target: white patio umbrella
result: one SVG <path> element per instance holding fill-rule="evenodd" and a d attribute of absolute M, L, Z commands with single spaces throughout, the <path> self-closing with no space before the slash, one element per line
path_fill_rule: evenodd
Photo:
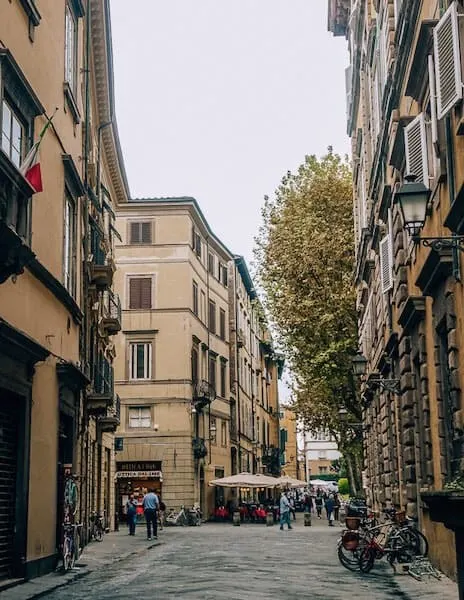
<path fill-rule="evenodd" d="M 331 484 L 336 483 L 334 482 L 316 479 L 314 480 L 310 480 L 309 482 L 309 486 L 318 487 L 330 487 Z"/>
<path fill-rule="evenodd" d="M 242 473 L 213 480 L 209 482 L 209 486 L 225 487 L 234 488 L 238 487 L 251 488 L 261 488 L 259 487 L 270 488 L 279 485 L 277 479 L 275 478 L 260 474 L 254 474 L 243 472 Z"/>
<path fill-rule="evenodd" d="M 289 476 L 283 476 L 277 479 L 278 482 L 281 487 L 298 488 L 307 487 L 307 482 L 293 478 Z"/>

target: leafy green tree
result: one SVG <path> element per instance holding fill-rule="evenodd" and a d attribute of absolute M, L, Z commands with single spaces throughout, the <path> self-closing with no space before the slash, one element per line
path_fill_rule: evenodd
<path fill-rule="evenodd" d="M 361 421 L 361 408 L 352 370 L 351 359 L 357 349 L 357 317 L 355 307 L 355 293 L 352 281 L 354 258 L 353 212 L 351 171 L 349 164 L 329 148 L 328 153 L 319 159 L 315 155 L 307 156 L 295 174 L 286 173 L 272 200 L 266 196 L 262 214 L 263 222 L 256 240 L 255 256 L 257 276 L 264 293 L 264 304 L 291 369 L 293 380 L 293 408 L 309 429 L 327 429 L 335 436 L 347 462 L 348 475 L 354 492 L 358 492 L 361 463 L 361 440 L 340 416 L 339 409 L 346 409 L 347 421 L 357 422 Z"/>

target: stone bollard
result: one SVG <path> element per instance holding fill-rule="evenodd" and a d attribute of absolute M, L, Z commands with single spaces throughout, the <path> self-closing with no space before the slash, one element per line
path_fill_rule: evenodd
<path fill-rule="evenodd" d="M 240 526 L 241 522 L 240 521 L 240 512 L 238 511 L 234 511 L 233 516 L 233 525 L 236 526 Z"/>
<path fill-rule="evenodd" d="M 269 526 L 273 526 L 274 522 L 274 517 L 273 512 L 267 512 L 266 517 L 266 525 Z"/>
<path fill-rule="evenodd" d="M 310 526 L 312 525 L 311 518 L 311 513 L 309 512 L 305 512 L 304 515 L 304 526 Z"/>

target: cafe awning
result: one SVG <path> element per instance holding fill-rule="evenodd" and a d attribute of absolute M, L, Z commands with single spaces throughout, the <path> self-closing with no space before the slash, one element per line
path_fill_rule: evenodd
<path fill-rule="evenodd" d="M 240 487 L 247 488 L 271 488 L 279 485 L 278 480 L 275 478 L 260 474 L 253 474 L 246 472 L 242 472 L 242 473 L 213 480 L 209 482 L 210 486 L 234 488 Z"/>
<path fill-rule="evenodd" d="M 307 482 L 293 478 L 289 476 L 283 476 L 277 479 L 278 484 L 282 487 L 297 488 L 307 487 Z"/>

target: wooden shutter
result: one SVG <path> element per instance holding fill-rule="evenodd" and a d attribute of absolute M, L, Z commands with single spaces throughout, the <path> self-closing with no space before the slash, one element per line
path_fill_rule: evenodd
<path fill-rule="evenodd" d="M 416 176 L 416 181 L 422 181 L 427 188 L 429 187 L 428 159 L 427 152 L 427 145 L 426 130 L 424 114 L 420 113 L 410 124 L 406 126 L 404 131 L 405 137 L 406 171 L 407 174 L 412 174 Z"/>
<path fill-rule="evenodd" d="M 386 235 L 379 243 L 380 265 L 381 284 L 382 292 L 384 293 L 391 289 L 393 284 L 392 278 L 391 249 L 390 239 L 390 235 Z"/>
<path fill-rule="evenodd" d="M 141 242 L 145 244 L 151 244 L 152 240 L 152 223 L 150 222 L 143 222 L 139 225 L 141 225 Z"/>
<path fill-rule="evenodd" d="M 140 308 L 145 309 L 152 309 L 152 294 L 151 296 L 152 288 L 152 278 L 142 278 L 141 281 L 141 304 Z"/>
<path fill-rule="evenodd" d="M 130 279 L 129 288 L 129 309 L 150 309 L 152 306 L 151 296 L 152 282 L 152 278 L 134 278 L 136 277 Z"/>
<path fill-rule="evenodd" d="M 140 242 L 139 231 L 139 223 L 137 222 L 131 222 L 130 225 L 130 242 L 131 244 L 138 243 Z"/>
<path fill-rule="evenodd" d="M 129 309 L 135 309 L 140 308 L 141 282 L 142 280 L 139 278 L 131 278 L 129 281 Z"/>
<path fill-rule="evenodd" d="M 457 2 L 453 2 L 434 29 L 434 50 L 436 74 L 436 85 L 438 116 L 439 119 L 443 118 L 451 109 L 463 97 L 459 36 L 457 6 Z"/>

